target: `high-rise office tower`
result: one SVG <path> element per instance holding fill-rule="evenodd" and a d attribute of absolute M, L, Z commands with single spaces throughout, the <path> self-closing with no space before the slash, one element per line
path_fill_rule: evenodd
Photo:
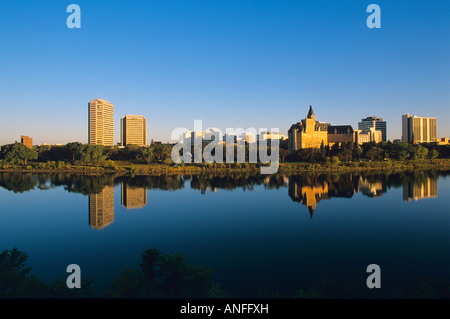
<path fill-rule="evenodd" d="M 141 115 L 127 115 L 121 119 L 121 146 L 133 145 L 146 146 L 147 144 L 147 120 Z"/>
<path fill-rule="evenodd" d="M 411 116 L 408 114 L 402 116 L 402 142 L 419 143 L 425 143 L 436 142 L 437 132 L 436 118 Z"/>
<path fill-rule="evenodd" d="M 109 102 L 105 100 L 101 99 L 94 99 L 88 103 L 88 115 L 89 121 L 88 136 L 88 140 L 89 144 L 92 144 L 108 146 L 114 146 L 114 106 Z"/>
<path fill-rule="evenodd" d="M 382 118 L 378 118 L 374 116 L 371 116 L 361 120 L 362 121 L 358 123 L 358 129 L 363 131 L 366 132 L 370 131 L 370 128 L 381 131 L 382 139 L 383 143 L 387 141 L 387 128 L 386 121 L 382 121 L 384 120 Z"/>

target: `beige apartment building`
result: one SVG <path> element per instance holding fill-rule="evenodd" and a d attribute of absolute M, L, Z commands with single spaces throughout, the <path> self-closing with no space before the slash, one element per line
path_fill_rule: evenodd
<path fill-rule="evenodd" d="M 88 104 L 88 115 L 89 121 L 88 136 L 88 140 L 89 144 L 92 144 L 108 146 L 114 146 L 114 106 L 109 102 L 105 100 L 101 99 L 92 99 Z"/>
<path fill-rule="evenodd" d="M 402 116 L 402 141 L 412 143 L 431 143 L 437 141 L 437 131 L 436 118 L 426 117 L 411 116 L 407 114 Z"/>
<path fill-rule="evenodd" d="M 125 117 L 121 118 L 121 146 L 134 145 L 143 146 L 147 146 L 147 120 L 141 115 L 125 115 Z"/>

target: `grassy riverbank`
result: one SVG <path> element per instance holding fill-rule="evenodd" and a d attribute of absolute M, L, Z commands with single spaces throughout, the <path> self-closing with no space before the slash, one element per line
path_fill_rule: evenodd
<path fill-rule="evenodd" d="M 237 163 L 233 164 L 220 163 L 206 164 L 185 164 L 177 165 L 160 163 L 144 164 L 139 164 L 128 162 L 118 162 L 108 161 L 102 164 L 90 165 L 75 164 L 60 162 L 56 163 L 54 162 L 44 163 L 30 162 L 26 165 L 4 165 L 0 166 L 0 172 L 54 173 L 91 174 L 116 173 L 125 175 L 129 174 L 142 175 L 179 174 L 191 174 L 215 172 L 238 172 L 259 173 L 261 164 L 241 164 Z M 360 171 L 383 170 L 411 170 L 434 169 L 445 170 L 450 168 L 450 159 L 436 159 L 432 160 L 412 161 L 370 161 L 330 163 L 280 163 L 278 172 L 283 173 L 308 172 L 343 172 Z"/>

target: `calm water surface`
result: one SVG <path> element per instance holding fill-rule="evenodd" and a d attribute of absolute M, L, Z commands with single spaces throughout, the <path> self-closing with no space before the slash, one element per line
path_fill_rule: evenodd
<path fill-rule="evenodd" d="M 382 290 L 387 296 L 398 289 L 406 291 L 413 286 L 434 278 L 447 284 L 450 280 L 450 181 L 447 172 L 425 172 L 380 174 L 308 175 L 284 176 L 219 175 L 135 177 L 10 174 L 0 173 L 0 250 L 17 248 L 29 255 L 28 263 L 34 275 L 47 282 L 66 277 L 66 266 L 75 263 L 81 267 L 83 277 L 91 278 L 100 296 L 125 267 L 139 269 L 142 251 L 155 247 L 169 255 L 182 253 L 187 263 L 212 270 L 213 280 L 232 296 L 250 297 L 269 296 L 291 296 L 300 289 L 314 288 L 329 295 L 345 297 L 350 286 L 366 291 L 366 267 L 370 264 L 379 264 L 382 272 Z"/>

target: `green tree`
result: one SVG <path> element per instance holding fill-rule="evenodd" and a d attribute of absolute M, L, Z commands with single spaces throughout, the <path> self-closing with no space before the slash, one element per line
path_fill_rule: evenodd
<path fill-rule="evenodd" d="M 82 148 L 81 153 L 81 161 L 84 163 L 92 163 L 96 164 L 102 162 L 106 160 L 106 156 L 104 153 L 104 147 L 100 145 L 85 144 Z"/>
<path fill-rule="evenodd" d="M 426 158 L 428 154 L 428 149 L 422 146 L 423 145 L 418 145 L 414 150 L 413 155 L 413 159 L 417 161 L 420 160 L 422 160 Z"/>
<path fill-rule="evenodd" d="M 331 164 L 334 165 L 335 165 L 339 164 L 340 161 L 338 156 L 332 156 L 331 159 Z"/>
<path fill-rule="evenodd" d="M 28 256 L 26 253 L 19 251 L 16 247 L 11 250 L 4 250 L 0 255 L 0 297 L 40 297 L 48 292 L 45 284 L 32 275 L 30 274 L 31 268 L 25 266 Z"/>
<path fill-rule="evenodd" d="M 155 160 L 166 163 L 170 163 L 172 162 L 171 157 L 171 149 L 172 149 L 171 145 L 159 144 L 155 144 L 155 145 L 151 147 L 153 149 L 154 155 Z"/>
<path fill-rule="evenodd" d="M 381 148 L 375 147 L 371 147 L 366 153 L 366 157 L 370 159 L 371 160 L 381 160 L 382 154 L 383 154 L 383 150 Z"/>
<path fill-rule="evenodd" d="M 435 149 L 433 149 L 429 154 L 430 159 L 434 159 L 438 158 L 439 154 L 439 152 Z"/>
<path fill-rule="evenodd" d="M 80 160 L 83 152 L 83 144 L 82 144 L 78 142 L 72 142 L 65 145 L 65 149 L 66 149 L 71 159 L 73 163 L 76 159 Z"/>
<path fill-rule="evenodd" d="M 5 145 L 1 147 L 0 154 L 0 158 L 9 163 L 14 164 L 21 164 L 26 165 L 29 160 L 37 160 L 37 154 L 35 150 L 31 148 L 31 149 L 27 147 L 21 143 L 15 143 L 13 144 Z"/>
<path fill-rule="evenodd" d="M 148 163 L 151 163 L 155 158 L 154 149 L 150 147 L 143 147 L 139 149 L 139 155 L 138 155 L 140 159 Z"/>
<path fill-rule="evenodd" d="M 354 159 L 360 160 L 362 152 L 362 148 L 356 143 L 354 143 L 353 146 L 353 155 L 352 155 Z"/>
<path fill-rule="evenodd" d="M 206 297 L 211 287 L 211 271 L 203 268 L 187 264 L 181 254 L 173 255 L 166 255 L 161 253 L 157 248 L 145 250 L 142 256 L 142 262 L 139 270 L 126 269 L 122 271 L 113 283 L 107 290 L 106 295 L 112 297 L 162 297 L 167 298 Z"/>

